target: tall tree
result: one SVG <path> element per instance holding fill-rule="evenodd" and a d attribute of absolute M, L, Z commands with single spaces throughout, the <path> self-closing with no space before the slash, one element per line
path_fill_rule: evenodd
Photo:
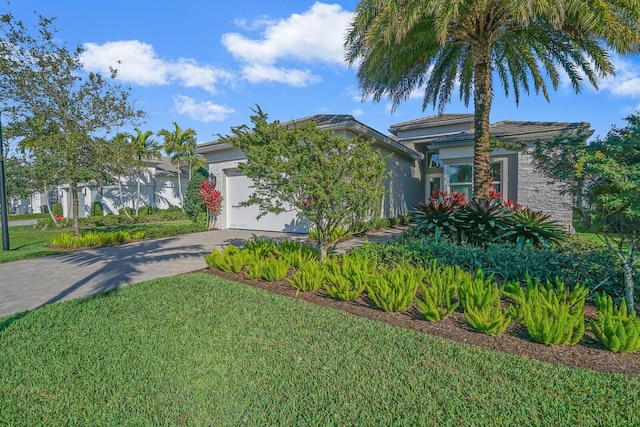
<path fill-rule="evenodd" d="M 584 137 L 580 143 L 577 139 L 558 138 L 552 142 L 542 143 L 545 149 L 536 151 L 539 169 L 554 179 L 567 183 L 567 189 L 573 192 L 580 209 L 588 213 L 598 235 L 620 261 L 623 272 L 627 312 L 631 313 L 634 307 L 634 276 L 638 275 L 637 267 L 640 263 L 640 112 L 626 118 L 627 125 L 621 128 L 613 127 L 604 139 L 598 139 L 587 144 Z"/>
<path fill-rule="evenodd" d="M 79 208 L 78 185 L 83 182 L 89 182 L 100 174 L 101 162 L 99 144 L 112 129 L 122 126 L 142 116 L 142 112 L 134 109 L 129 99 L 129 90 L 112 82 L 116 75 L 115 69 L 110 78 L 97 74 L 84 72 L 80 59 L 82 47 L 70 50 L 61 42 L 51 19 L 40 17 L 37 35 L 32 37 L 21 22 L 10 15 L 4 15 L 0 21 L 1 38 L 0 49 L 0 95 L 19 109 L 16 120 L 22 124 L 17 127 L 26 131 L 23 146 L 37 157 L 44 156 L 54 159 L 62 167 L 64 178 L 69 184 L 72 201 L 74 234 L 79 235 Z"/>
<path fill-rule="evenodd" d="M 346 59 L 350 65 L 358 64 L 357 78 L 364 97 L 371 96 L 376 101 L 389 96 L 395 107 L 415 90 L 424 87 L 423 112 L 429 104 L 443 112 L 458 84 L 461 98 L 467 106 L 473 93 L 474 119 L 474 198 L 487 199 L 491 183 L 489 120 L 493 93 L 493 79 L 497 78 L 507 94 L 512 90 L 517 105 L 522 91 L 527 94 L 532 86 L 536 93 L 541 92 L 548 101 L 547 84 L 557 89 L 563 71 L 570 80 L 575 91 L 579 92 L 585 79 L 596 88 L 598 79 L 614 74 L 609 52 L 625 53 L 638 52 L 640 44 L 640 1 L 603 1 L 597 0 L 575 1 L 553 0 L 524 1 L 480 0 L 362 0 L 358 5 L 345 45 L 347 50 Z"/>
<path fill-rule="evenodd" d="M 140 199 L 140 190 L 142 175 L 145 160 L 153 159 L 157 159 L 161 157 L 160 151 L 161 147 L 156 139 L 152 138 L 153 132 L 148 130 L 144 132 L 137 128 L 135 128 L 136 134 L 131 136 L 131 142 L 135 156 L 136 161 L 137 183 L 136 201 L 135 216 L 137 217 L 139 213 Z"/>
<path fill-rule="evenodd" d="M 177 167 L 178 171 L 178 189 L 181 208 L 184 208 L 184 198 L 182 192 L 181 178 L 182 168 L 182 162 L 188 158 L 191 154 L 195 155 L 196 139 L 196 131 L 190 128 L 183 129 L 175 122 L 173 122 L 174 130 L 170 131 L 166 129 L 162 129 L 156 134 L 164 139 L 163 148 L 166 154 L 170 156 Z"/>

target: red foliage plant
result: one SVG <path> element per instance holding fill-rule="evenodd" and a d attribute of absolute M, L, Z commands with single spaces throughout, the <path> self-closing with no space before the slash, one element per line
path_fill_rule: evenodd
<path fill-rule="evenodd" d="M 449 192 L 442 190 L 437 190 L 431 194 L 431 196 L 428 201 L 431 202 L 445 204 L 455 208 L 464 206 L 467 202 L 464 193 L 453 191 L 449 193 Z"/>
<path fill-rule="evenodd" d="M 216 190 L 215 186 L 212 182 L 208 181 L 203 181 L 200 186 L 200 189 L 198 193 L 199 198 L 204 201 L 207 210 L 215 217 L 217 217 L 221 211 L 223 198 L 220 191 Z"/>

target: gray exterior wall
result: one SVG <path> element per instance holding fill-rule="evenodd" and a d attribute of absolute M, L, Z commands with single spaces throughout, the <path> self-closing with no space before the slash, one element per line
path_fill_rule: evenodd
<path fill-rule="evenodd" d="M 518 185 L 516 202 L 524 207 L 543 212 L 552 215 L 552 219 L 559 222 L 563 227 L 566 232 L 574 233 L 572 223 L 572 199 L 570 195 L 564 195 L 560 193 L 558 184 L 553 183 L 539 173 L 535 171 L 535 163 L 533 157 L 525 152 L 519 152 L 518 156 L 517 179 Z"/>
<path fill-rule="evenodd" d="M 408 215 L 411 209 L 415 206 L 423 199 L 424 193 L 424 184 L 418 161 L 414 161 L 384 148 L 380 148 L 381 153 L 385 159 L 386 169 L 389 175 L 384 181 L 385 193 L 383 201 L 382 216 L 387 218 Z"/>

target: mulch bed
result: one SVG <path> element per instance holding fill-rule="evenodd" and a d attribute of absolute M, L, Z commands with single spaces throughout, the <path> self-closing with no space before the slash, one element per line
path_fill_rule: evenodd
<path fill-rule="evenodd" d="M 594 336 L 588 328 L 582 340 L 576 346 L 565 346 L 549 347 L 532 341 L 525 329 L 518 325 L 511 325 L 505 333 L 497 337 L 492 337 L 478 332 L 468 325 L 460 308 L 442 321 L 435 323 L 426 320 L 416 308 L 404 313 L 388 313 L 379 309 L 369 301 L 367 296 L 363 295 L 351 302 L 341 301 L 330 298 L 323 289 L 311 292 L 302 292 L 295 296 L 295 290 L 286 281 L 272 282 L 246 279 L 242 274 L 227 273 L 212 268 L 208 268 L 201 271 L 233 281 L 258 287 L 273 293 L 299 299 L 323 306 L 345 311 L 355 315 L 428 334 L 493 350 L 500 351 L 554 364 L 560 364 L 608 373 L 617 373 L 640 378 L 640 353 L 628 354 L 619 354 L 608 351 Z M 586 321 L 592 320 L 596 315 L 596 308 L 591 305 L 585 305 Z"/>

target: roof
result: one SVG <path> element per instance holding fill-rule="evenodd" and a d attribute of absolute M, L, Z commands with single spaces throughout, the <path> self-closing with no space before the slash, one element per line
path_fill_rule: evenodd
<path fill-rule="evenodd" d="M 291 127 L 301 125 L 313 121 L 320 129 L 337 131 L 338 130 L 351 130 L 366 137 L 375 139 L 379 143 L 385 146 L 391 150 L 417 160 L 423 159 L 423 154 L 409 148 L 404 145 L 357 120 L 352 115 L 338 114 L 331 115 L 325 114 L 320 114 L 301 118 L 282 123 L 281 126 Z M 196 152 L 202 154 L 229 148 L 229 145 L 217 140 L 205 143 L 198 144 Z"/>
<path fill-rule="evenodd" d="M 388 129 L 391 133 L 396 134 L 401 131 L 412 130 L 410 129 L 421 128 L 437 127 L 445 125 L 450 125 L 462 123 L 469 123 L 473 122 L 474 116 L 473 114 L 438 114 L 409 121 L 394 124 Z"/>
<path fill-rule="evenodd" d="M 534 142 L 540 140 L 550 140 L 562 134 L 574 133 L 580 130 L 584 130 L 589 137 L 593 132 L 590 128 L 590 123 L 586 122 L 545 122 L 523 121 L 502 121 L 490 125 L 490 135 L 503 141 Z M 474 131 L 471 129 L 466 131 L 437 138 L 431 141 L 431 144 L 438 147 L 453 145 L 465 145 L 474 140 Z"/>

